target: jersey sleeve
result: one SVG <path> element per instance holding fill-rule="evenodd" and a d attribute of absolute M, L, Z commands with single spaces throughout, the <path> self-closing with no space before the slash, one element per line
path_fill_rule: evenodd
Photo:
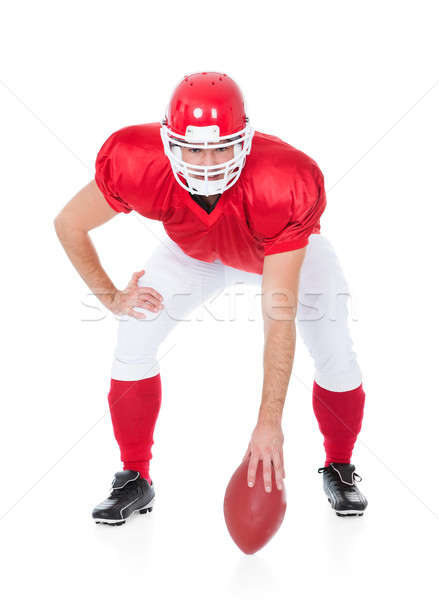
<path fill-rule="evenodd" d="M 117 212 L 129 213 L 133 209 L 121 196 L 120 192 L 121 182 L 123 171 L 121 149 L 121 145 L 118 141 L 118 132 L 115 132 L 106 140 L 97 155 L 95 166 L 95 180 L 97 185 L 110 206 Z"/>
<path fill-rule="evenodd" d="M 326 206 L 326 197 L 323 174 L 315 163 L 313 168 L 307 169 L 304 173 L 296 176 L 290 199 L 280 208 L 267 217 L 269 225 L 270 234 L 262 239 L 264 255 L 276 254 L 302 248 L 307 246 L 309 237 L 313 231 L 319 231 L 319 220 Z"/>

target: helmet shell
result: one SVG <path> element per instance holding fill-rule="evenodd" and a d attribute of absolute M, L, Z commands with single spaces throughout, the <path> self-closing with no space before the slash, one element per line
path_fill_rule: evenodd
<path fill-rule="evenodd" d="M 202 72 L 185 76 L 175 89 L 172 95 L 167 109 L 165 123 L 172 132 L 185 136 L 188 126 L 205 127 L 214 125 L 218 127 L 220 137 L 241 131 L 245 128 L 248 121 L 246 114 L 244 97 L 239 87 L 230 77 L 223 73 L 211 72 Z"/>

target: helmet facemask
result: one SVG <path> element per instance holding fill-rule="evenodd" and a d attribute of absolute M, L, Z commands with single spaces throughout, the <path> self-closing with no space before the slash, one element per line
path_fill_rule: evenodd
<path fill-rule="evenodd" d="M 250 152 L 254 129 L 247 123 L 244 129 L 232 134 L 220 136 L 219 126 L 214 125 L 203 127 L 187 126 L 185 135 L 181 135 L 171 131 L 164 121 L 161 128 L 161 135 L 166 155 L 170 161 L 174 175 L 178 183 L 186 190 L 193 194 L 207 196 L 221 194 L 235 184 L 238 179 L 245 164 L 246 157 Z M 234 154 L 233 158 L 225 162 L 209 166 L 197 165 L 186 162 L 182 159 L 182 148 L 190 148 L 214 150 L 218 148 L 227 148 L 233 146 Z M 215 180 L 211 178 L 221 176 Z"/>

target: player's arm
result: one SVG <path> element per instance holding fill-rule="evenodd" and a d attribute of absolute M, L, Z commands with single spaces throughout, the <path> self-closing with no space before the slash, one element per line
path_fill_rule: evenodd
<path fill-rule="evenodd" d="M 250 454 L 248 477 L 248 484 L 254 483 L 258 461 L 263 460 L 263 474 L 266 491 L 271 490 L 271 463 L 273 463 L 277 488 L 282 489 L 282 479 L 285 475 L 283 460 L 283 437 L 281 422 L 283 409 L 294 358 L 296 335 L 295 319 L 297 310 L 300 269 L 307 249 L 300 249 L 266 256 L 264 260 L 262 283 L 262 308 L 264 323 L 264 351 L 263 360 L 264 372 L 262 398 L 257 423 L 246 456 Z"/>
<path fill-rule="evenodd" d="M 56 217 L 54 221 L 55 229 L 59 239 L 70 260 L 82 278 L 93 293 L 98 296 L 102 303 L 115 314 L 128 314 L 137 318 L 145 318 L 144 314 L 133 310 L 134 306 L 156 311 L 161 307 L 162 296 L 151 288 L 137 286 L 138 279 L 142 276 L 143 272 L 134 273 L 125 291 L 118 290 L 102 267 L 97 253 L 89 235 L 89 231 L 107 222 L 119 213 L 112 209 L 97 186 L 96 182 L 92 180 L 72 198 Z"/>

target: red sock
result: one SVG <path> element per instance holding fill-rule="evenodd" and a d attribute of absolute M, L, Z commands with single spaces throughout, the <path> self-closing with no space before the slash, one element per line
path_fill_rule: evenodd
<path fill-rule="evenodd" d="M 124 470 L 132 470 L 139 471 L 141 475 L 151 483 L 149 472 L 149 462 L 152 456 L 151 449 L 154 441 L 153 434 L 161 403 L 161 384 L 160 373 L 153 377 L 137 381 L 122 381 L 111 379 L 111 385 L 108 398 L 115 437 L 119 445 L 121 461 L 123 462 Z"/>
<path fill-rule="evenodd" d="M 352 453 L 357 436 L 361 429 L 365 399 L 365 394 L 361 385 L 353 390 L 341 392 L 330 391 L 320 387 L 314 380 L 313 393 L 313 408 L 321 431 L 324 437 L 324 445 L 326 453 L 326 459 L 325 466 L 328 466 L 331 462 L 350 463 Z"/>

